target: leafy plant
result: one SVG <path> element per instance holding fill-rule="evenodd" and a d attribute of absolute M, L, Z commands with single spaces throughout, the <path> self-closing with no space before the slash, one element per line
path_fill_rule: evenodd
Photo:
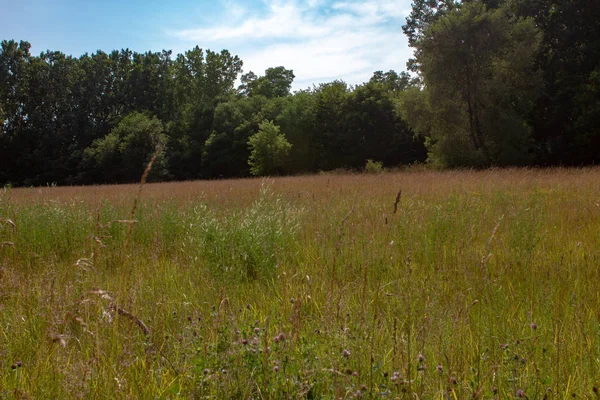
<path fill-rule="evenodd" d="M 267 186 L 262 186 L 258 199 L 247 209 L 222 216 L 219 216 L 205 204 L 197 206 L 195 212 L 195 221 L 190 226 L 188 233 L 199 253 L 217 273 L 240 278 L 248 278 L 253 279 L 270 275 L 274 270 L 277 262 L 276 255 L 277 249 L 284 249 L 292 243 L 298 228 L 301 211 L 292 208 L 278 196 L 274 195 Z"/>
<path fill-rule="evenodd" d="M 146 114 L 134 112 L 126 116 L 106 137 L 97 140 L 84 152 L 84 165 L 88 166 L 96 177 L 95 181 L 108 182 L 133 182 L 138 180 L 158 146 L 164 149 L 168 138 L 163 132 L 163 124 L 155 117 L 150 117 Z M 150 178 L 164 178 L 166 174 L 166 159 L 161 156 L 155 161 L 154 166 L 150 174 Z"/>
<path fill-rule="evenodd" d="M 251 168 L 250 171 L 253 175 L 259 176 L 272 174 L 276 174 L 284 164 L 288 156 L 292 146 L 286 139 L 284 134 L 280 133 L 280 128 L 271 121 L 263 121 L 259 126 L 259 130 L 255 135 L 251 136 L 248 143 L 251 149 L 251 154 L 248 162 Z"/>
<path fill-rule="evenodd" d="M 383 172 L 383 163 L 369 159 L 366 164 L 365 167 L 365 171 L 366 173 L 375 174 L 379 174 Z"/>

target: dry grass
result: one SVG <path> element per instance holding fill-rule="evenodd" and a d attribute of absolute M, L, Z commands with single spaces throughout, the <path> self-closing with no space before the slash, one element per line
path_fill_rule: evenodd
<path fill-rule="evenodd" d="M 597 396 L 600 373 L 600 296 L 596 286 L 600 276 L 600 169 L 514 170 L 434 172 L 414 171 L 369 175 L 317 176 L 179 183 L 147 184 L 132 217 L 131 208 L 140 186 L 52 187 L 0 191 L 0 256 L 0 398 L 279 398 L 286 397 L 343 398 L 556 398 Z M 118 221 L 137 219 L 127 246 L 128 225 Z"/>

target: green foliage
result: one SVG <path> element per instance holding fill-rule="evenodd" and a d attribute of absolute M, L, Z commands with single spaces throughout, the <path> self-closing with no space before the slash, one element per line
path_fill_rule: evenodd
<path fill-rule="evenodd" d="M 197 46 L 195 48 L 177 56 L 173 68 L 174 79 L 175 115 L 169 139 L 169 173 L 180 179 L 195 179 L 205 176 L 207 162 L 202 159 L 207 152 L 204 146 L 210 135 L 215 130 L 214 121 L 219 104 L 227 102 L 234 93 L 234 83 L 241 71 L 243 63 L 239 58 L 224 50 L 219 53 L 208 50 L 204 51 Z"/>
<path fill-rule="evenodd" d="M 428 138 L 429 159 L 434 163 L 446 167 L 459 166 L 510 165 L 523 164 L 529 162 L 530 138 L 530 127 L 524 117 L 532 110 L 540 84 L 540 73 L 535 69 L 534 58 L 539 47 L 540 35 L 532 20 L 509 18 L 505 9 L 488 9 L 480 2 L 473 2 L 446 13 L 426 28 L 425 33 L 415 44 L 419 51 L 417 57 L 425 86 L 419 93 L 416 89 L 406 93 L 401 104 L 405 109 L 401 112 L 418 133 Z M 407 98 L 410 93 L 419 97 L 413 100 Z"/>
<path fill-rule="evenodd" d="M 280 131 L 279 127 L 271 121 L 264 120 L 259 126 L 258 132 L 249 138 L 248 143 L 251 151 L 248 163 L 250 166 L 250 171 L 252 175 L 259 176 L 277 174 L 286 161 L 292 146 Z"/>
<path fill-rule="evenodd" d="M 268 68 L 265 72 L 264 76 L 258 77 L 251 70 L 249 73 L 242 75 L 241 80 L 242 84 L 239 89 L 240 92 L 248 96 L 263 96 L 268 98 L 283 97 L 288 96 L 290 93 L 291 86 L 295 77 L 293 70 L 287 70 L 282 66 L 272 68 Z"/>
<path fill-rule="evenodd" d="M 195 208 L 193 221 L 189 226 L 186 235 L 190 241 L 189 245 L 197 248 L 200 255 L 215 273 L 231 279 L 265 279 L 272 276 L 276 269 L 278 252 L 285 251 L 293 241 L 299 227 L 300 210 L 296 210 L 278 196 L 273 193 L 268 186 L 263 186 L 257 200 L 247 209 L 219 216 L 205 204 L 200 204 Z"/>
<path fill-rule="evenodd" d="M 112 156 L 119 140 L 108 135 L 124 117 L 135 112 L 156 116 L 163 123 L 168 147 L 157 179 L 187 179 L 250 176 L 248 139 L 259 131 L 258 124 L 267 119 L 279 126 L 292 146 L 284 166 L 277 167 L 274 173 L 291 174 L 362 168 L 366 159 L 379 159 L 387 166 L 398 166 L 426 160 L 439 167 L 539 164 L 593 164 L 599 162 L 598 73 L 600 26 L 597 22 L 600 2 L 541 0 L 414 0 L 404 30 L 415 53 L 408 66 L 416 74 L 376 71 L 367 83 L 352 87 L 341 81 L 323 83 L 290 95 L 294 72 L 281 66 L 266 69 L 263 77 L 250 72 L 241 76 L 241 86 L 233 88 L 242 72 L 243 60 L 225 50 L 215 52 L 197 47 L 175 56 L 169 51 L 137 53 L 129 50 L 99 51 L 76 58 L 54 50 L 32 56 L 29 43 L 4 39 L 0 48 L 0 184 L 9 182 L 15 185 L 82 184 L 131 181 L 139 171 L 137 159 L 131 172 L 119 172 L 113 163 L 124 169 L 131 168 Z M 98 158 L 107 166 L 99 168 L 90 153 L 106 153 Z"/>
<path fill-rule="evenodd" d="M 376 71 L 373 75 L 369 82 L 372 83 L 379 83 L 383 85 L 388 92 L 401 92 L 405 90 L 412 85 L 416 84 L 418 82 L 414 79 L 406 72 L 402 72 L 399 74 L 392 70 L 389 71 L 385 73 L 381 71 Z"/>
<path fill-rule="evenodd" d="M 364 169 L 366 173 L 373 174 L 379 174 L 383 172 L 384 171 L 382 162 L 374 161 L 370 159 L 367 160 L 367 161 Z"/>
<path fill-rule="evenodd" d="M 258 130 L 259 116 L 267 100 L 261 96 L 249 98 L 244 97 L 238 98 L 233 98 L 226 102 L 220 103 L 214 111 L 213 130 L 203 146 L 202 159 L 202 177 L 222 177 L 245 176 L 249 175 L 248 159 L 250 152 L 248 145 L 248 139 Z"/>
<path fill-rule="evenodd" d="M 316 101 L 316 97 L 310 91 L 299 91 L 292 96 L 276 118 L 276 122 L 286 134 L 286 137 L 292 146 L 290 153 L 289 161 L 286 166 L 286 171 L 293 173 L 308 173 L 316 170 L 317 162 L 319 157 L 318 146 L 318 138 L 319 132 L 316 123 L 315 109 Z"/>
<path fill-rule="evenodd" d="M 113 182 L 134 182 L 139 180 L 156 149 L 161 149 L 161 154 L 164 150 L 167 138 L 163 131 L 162 123 L 155 117 L 151 118 L 145 114 L 135 112 L 126 116 L 106 137 L 97 140 L 85 151 L 83 163 L 94 177 L 94 181 Z M 165 159 L 162 155 L 156 159 L 148 179 L 164 179 L 167 173 Z"/>
<path fill-rule="evenodd" d="M 596 149 L 599 142 L 598 114 L 593 110 L 598 97 L 586 95 L 593 80 L 593 72 L 597 69 L 600 56 L 600 25 L 597 20 L 600 13 L 600 2 L 581 0 L 564 1 L 550 0 L 514 0 L 510 2 L 514 14 L 534 19 L 536 24 L 544 33 L 540 52 L 537 61 L 543 71 L 542 95 L 537 102 L 533 120 L 535 124 L 534 136 L 538 144 L 538 152 L 539 162 L 568 164 L 596 163 L 600 162 L 600 154 Z"/>

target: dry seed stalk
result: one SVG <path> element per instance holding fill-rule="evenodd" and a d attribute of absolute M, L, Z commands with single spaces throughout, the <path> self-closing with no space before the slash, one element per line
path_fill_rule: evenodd
<path fill-rule="evenodd" d="M 3 222 L 7 224 L 11 225 L 11 226 L 13 230 L 16 229 L 16 224 L 11 219 L 7 218 L 3 218 L 0 222 Z"/>
<path fill-rule="evenodd" d="M 93 265 L 88 258 L 79 258 L 74 265 L 75 266 L 87 272 L 91 270 L 95 272 Z"/>
<path fill-rule="evenodd" d="M 134 315 L 127 311 L 119 307 L 113 303 L 111 303 L 109 307 L 111 310 L 115 311 L 120 315 L 124 316 L 128 318 L 138 325 L 139 328 L 141 329 L 145 336 L 149 336 L 151 332 L 150 332 L 149 328 L 145 325 L 143 321 Z"/>
<path fill-rule="evenodd" d="M 152 168 L 153 164 L 157 158 L 163 150 L 163 146 L 159 144 L 156 147 L 155 151 L 147 165 L 141 178 L 139 187 L 138 192 L 134 200 L 133 206 L 131 211 L 129 220 L 122 220 L 117 222 L 129 223 L 127 235 L 125 246 L 126 251 L 129 247 L 129 245 L 133 228 L 133 223 L 135 222 L 134 217 L 136 211 L 143 187 Z"/>
<path fill-rule="evenodd" d="M 49 336 L 49 338 L 53 343 L 57 343 L 58 344 L 62 347 L 66 347 L 67 344 L 66 337 L 65 335 L 55 333 L 51 333 Z"/>
<path fill-rule="evenodd" d="M 344 232 L 344 227 L 347 221 L 354 210 L 354 205 L 348 213 L 344 216 L 340 222 L 340 225 L 338 229 L 337 240 L 335 244 L 335 250 L 332 265 L 331 263 L 330 293 L 329 291 L 330 299 L 330 305 L 332 305 L 334 294 L 334 289 L 336 285 L 336 272 L 338 260 L 339 256 L 341 256 L 341 249 Z"/>
<path fill-rule="evenodd" d="M 402 191 L 401 189 L 397 194 L 395 199 L 394 208 L 394 209 L 393 213 L 395 214 L 397 213 L 398 205 L 401 199 L 401 195 Z"/>

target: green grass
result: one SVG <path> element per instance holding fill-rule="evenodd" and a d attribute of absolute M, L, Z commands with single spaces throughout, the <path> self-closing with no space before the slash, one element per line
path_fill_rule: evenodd
<path fill-rule="evenodd" d="M 398 398 L 449 399 L 482 398 L 596 398 L 600 380 L 600 169 L 451 172 L 418 171 L 386 174 L 282 178 L 271 181 L 249 180 L 146 185 L 135 214 L 131 239 L 127 232 L 136 186 L 7 190 L 0 192 L 0 345 L 0 398 Z M 393 212 L 396 195 L 402 190 L 397 212 Z M 149 329 L 146 335 L 138 321 Z"/>

